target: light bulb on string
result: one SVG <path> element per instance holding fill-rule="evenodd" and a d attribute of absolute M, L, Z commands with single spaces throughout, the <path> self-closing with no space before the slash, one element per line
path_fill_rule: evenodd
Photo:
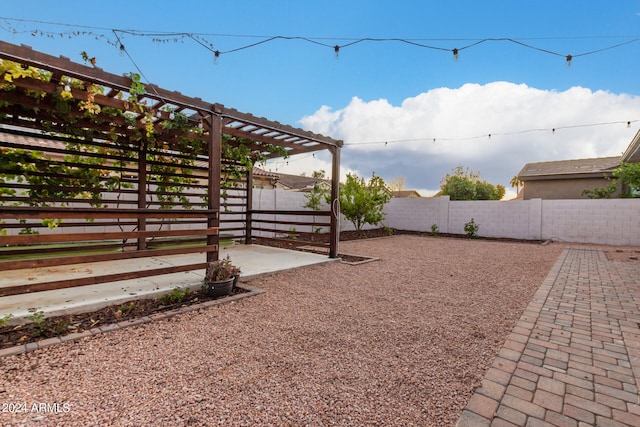
<path fill-rule="evenodd" d="M 573 59 L 572 55 L 567 55 L 566 58 L 566 65 L 568 68 L 571 67 L 572 63 L 572 59 Z"/>
<path fill-rule="evenodd" d="M 455 47 L 452 51 L 452 52 L 454 56 L 454 60 L 457 61 L 459 58 L 459 50 L 456 48 Z"/>
<path fill-rule="evenodd" d="M 220 52 L 221 51 L 217 50 L 215 51 L 214 52 L 214 64 L 217 64 L 218 62 L 218 60 L 220 56 Z"/>
<path fill-rule="evenodd" d="M 339 45 L 335 45 L 334 48 L 335 55 L 336 59 L 339 58 L 340 45 L 339 47 Z"/>

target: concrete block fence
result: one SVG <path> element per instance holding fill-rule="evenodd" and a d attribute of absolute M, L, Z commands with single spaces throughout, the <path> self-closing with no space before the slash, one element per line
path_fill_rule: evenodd
<path fill-rule="evenodd" d="M 486 237 L 508 238 L 534 240 L 549 240 L 565 242 L 622 245 L 640 245 L 640 199 L 610 199 L 544 200 L 540 199 L 505 201 L 451 201 L 448 196 L 429 198 L 393 198 L 385 207 L 385 226 L 397 229 L 429 233 L 434 223 L 442 233 L 465 234 L 464 226 L 472 217 L 479 226 L 478 235 Z M 303 193 L 280 190 L 254 190 L 254 208 L 259 209 L 302 209 L 306 201 Z M 353 230 L 353 225 L 342 217 L 340 229 L 344 231 Z"/>
<path fill-rule="evenodd" d="M 543 200 L 539 199 L 508 201 L 451 201 L 448 196 L 429 198 L 393 198 L 385 207 L 386 217 L 382 224 L 390 228 L 429 233 L 434 223 L 441 233 L 464 234 L 464 225 L 472 219 L 479 225 L 479 236 L 489 237 L 621 245 L 640 245 L 640 199 L 615 199 Z M 303 206 L 307 201 L 304 193 L 281 190 L 254 189 L 253 194 L 253 208 L 265 210 L 304 210 Z M 84 227 L 65 227 L 53 230 L 43 229 L 42 233 L 61 233 L 84 232 Z M 355 229 L 350 222 L 342 217 L 339 228 L 345 232 Z M 279 215 L 278 220 L 300 221 L 300 217 Z M 108 228 L 91 227 L 91 231 L 114 231 Z M 167 229 L 187 228 L 191 227 L 172 224 Z M 297 231 L 312 231 L 310 227 L 297 226 Z M 228 226 L 243 226 L 244 222 L 240 221 Z M 274 215 L 265 215 L 264 219 L 275 219 Z M 317 222 L 326 222 L 326 218 L 318 217 Z M 287 234 L 289 228 L 283 226 L 282 233 Z M 12 229 L 11 233 L 17 233 L 19 229 Z M 330 210 L 325 204 L 322 210 Z"/>
<path fill-rule="evenodd" d="M 479 226 L 478 235 L 488 237 L 560 241 L 567 242 L 624 245 L 640 245 L 640 199 L 556 200 L 543 200 L 539 199 L 511 201 L 450 201 L 448 196 L 433 198 L 393 199 L 385 206 L 386 217 L 384 224 L 389 227 L 398 229 L 429 232 L 432 224 L 436 224 L 442 233 L 464 234 L 464 226 L 472 217 Z"/>

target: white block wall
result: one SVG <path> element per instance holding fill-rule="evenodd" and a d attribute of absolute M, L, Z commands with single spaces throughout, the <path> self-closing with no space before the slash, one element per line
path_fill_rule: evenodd
<path fill-rule="evenodd" d="M 535 240 L 550 240 L 583 243 L 591 243 L 625 245 L 640 245 L 640 199 L 559 200 L 546 200 L 536 199 L 524 201 L 450 201 L 447 196 L 435 198 L 394 199 L 385 206 L 386 218 L 383 224 L 389 227 L 405 230 L 429 232 L 432 224 L 436 224 L 441 233 L 465 234 L 464 226 L 472 217 L 479 226 L 478 235 L 488 237 L 498 237 Z"/>
<path fill-rule="evenodd" d="M 551 200 L 542 202 L 542 233 L 545 239 L 572 242 L 582 242 L 627 245 L 640 245 L 640 199 L 600 199 L 598 200 Z"/>
<path fill-rule="evenodd" d="M 523 201 L 450 201 L 448 196 L 431 198 L 393 198 L 385 207 L 386 217 L 382 225 L 396 229 L 429 233 L 434 223 L 442 233 L 465 234 L 464 226 L 472 217 L 479 226 L 478 234 L 482 236 L 534 240 L 549 240 L 569 242 L 640 246 L 640 199 L 558 200 L 547 200 L 535 199 Z M 277 189 L 273 190 L 255 189 L 253 193 L 253 209 L 272 210 L 306 210 L 303 206 L 307 201 L 303 193 Z M 340 231 L 349 231 L 354 229 L 353 225 L 343 217 L 340 222 Z M 281 216 L 277 220 L 303 221 L 313 217 Z M 65 233 L 83 231 L 76 229 L 67 228 L 44 232 Z M 311 231 L 311 227 L 300 227 L 296 231 Z M 327 223 L 327 217 L 318 217 L 318 222 Z M 283 226 L 282 233 L 287 235 L 289 228 Z M 324 203 L 321 210 L 328 211 L 328 207 Z M 267 219 L 276 219 L 274 215 L 266 215 Z M 380 226 L 368 226 L 365 228 L 377 228 Z M 327 232 L 326 226 L 322 231 Z"/>

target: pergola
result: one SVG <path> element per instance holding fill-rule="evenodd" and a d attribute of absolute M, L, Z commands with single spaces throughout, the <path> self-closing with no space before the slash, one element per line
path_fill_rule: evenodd
<path fill-rule="evenodd" d="M 204 268 L 207 262 L 218 258 L 221 199 L 221 179 L 225 174 L 223 149 L 242 149 L 248 157 L 266 159 L 327 150 L 332 154 L 331 211 L 316 213 L 330 217 L 329 257 L 336 257 L 338 244 L 338 188 L 341 141 L 190 97 L 152 85 L 142 86 L 136 76 L 118 76 L 89 65 L 85 65 L 0 41 L 0 57 L 6 66 L 0 70 L 0 212 L 0 250 L 0 271 L 177 254 L 207 253 L 203 261 L 171 268 L 143 269 L 135 272 L 117 273 L 73 281 L 39 283 L 0 289 L 0 296 L 108 282 Z M 250 169 L 243 187 L 246 191 L 244 213 L 247 230 L 246 239 L 251 242 L 252 205 Z M 205 245 L 170 245 L 171 239 L 206 238 Z M 53 232 L 35 233 L 44 224 L 59 227 Z"/>

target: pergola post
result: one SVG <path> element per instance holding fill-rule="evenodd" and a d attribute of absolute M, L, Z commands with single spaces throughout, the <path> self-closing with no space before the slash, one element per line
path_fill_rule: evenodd
<path fill-rule="evenodd" d="M 221 170 L 222 123 L 222 118 L 216 110 L 210 117 L 210 131 L 208 145 L 208 209 L 216 212 L 208 216 L 207 225 L 208 229 L 219 228 L 220 221 L 219 217 L 220 207 L 221 181 L 220 182 Z M 219 234 L 207 235 L 207 245 L 219 245 Z M 218 260 L 219 248 L 214 252 L 207 251 L 207 262 Z"/>
<path fill-rule="evenodd" d="M 252 211 L 253 207 L 252 203 L 253 195 L 253 169 L 249 169 L 247 172 L 246 186 L 247 185 L 246 191 L 245 224 L 245 244 L 251 244 L 252 240 Z"/>
<path fill-rule="evenodd" d="M 331 193 L 331 201 L 330 208 L 331 212 L 330 225 L 330 239 L 329 258 L 335 258 L 338 256 L 338 252 L 340 229 L 340 211 L 339 192 L 340 170 L 340 147 L 336 146 L 330 149 L 332 156 L 332 170 Z"/>
<path fill-rule="evenodd" d="M 142 142 L 139 149 L 138 156 L 138 176 L 137 180 L 138 184 L 137 192 L 138 204 L 138 209 L 142 210 L 146 208 L 147 188 L 147 164 L 146 160 L 147 154 L 147 142 Z M 139 216 L 137 220 L 137 227 L 138 231 L 142 232 L 146 231 L 146 218 L 143 216 Z M 146 250 L 146 239 L 143 237 L 137 239 L 137 250 Z"/>

